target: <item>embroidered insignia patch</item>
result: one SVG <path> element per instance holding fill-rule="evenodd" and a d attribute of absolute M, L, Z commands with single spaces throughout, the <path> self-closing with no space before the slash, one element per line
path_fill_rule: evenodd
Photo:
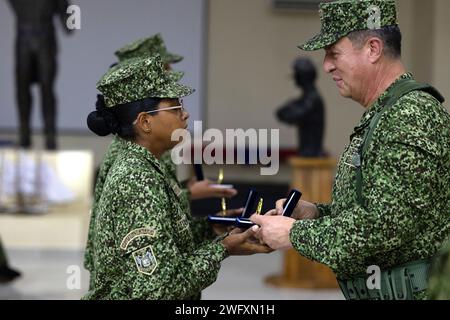
<path fill-rule="evenodd" d="M 182 216 L 177 222 L 178 228 L 182 231 L 190 228 L 190 226 L 189 222 L 186 217 L 184 217 Z"/>
<path fill-rule="evenodd" d="M 150 275 L 154 272 L 158 264 L 152 248 L 150 245 L 148 246 L 140 249 L 133 252 L 133 257 L 136 265 L 139 272 L 143 274 Z"/>
<path fill-rule="evenodd" d="M 156 233 L 154 229 L 150 228 L 139 228 L 141 229 L 136 229 L 127 234 L 123 239 L 121 243 L 120 247 L 122 250 L 126 250 L 128 246 L 134 239 L 139 237 L 146 236 L 154 237 Z"/>
<path fill-rule="evenodd" d="M 178 198 L 179 196 L 180 198 L 180 196 L 182 193 L 182 191 L 177 184 L 173 183 L 171 187 L 174 192 Z"/>
<path fill-rule="evenodd" d="M 178 211 L 177 219 L 176 223 L 179 230 L 182 231 L 187 230 L 185 229 L 190 229 L 190 225 L 189 221 L 186 216 L 183 212 Z"/>

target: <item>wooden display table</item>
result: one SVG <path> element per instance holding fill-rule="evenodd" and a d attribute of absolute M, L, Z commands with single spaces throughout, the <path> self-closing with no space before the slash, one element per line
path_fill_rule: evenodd
<path fill-rule="evenodd" d="M 331 192 L 335 174 L 336 162 L 334 159 L 324 158 L 296 158 L 291 158 L 289 162 L 293 169 L 293 181 L 291 187 L 300 190 L 303 194 L 302 199 L 314 203 L 329 203 L 331 200 Z M 282 274 L 270 276 L 265 279 L 266 283 L 279 287 L 296 288 L 339 288 L 334 273 L 327 267 L 323 265 L 312 261 L 303 257 L 293 249 L 289 249 L 284 254 Z"/>

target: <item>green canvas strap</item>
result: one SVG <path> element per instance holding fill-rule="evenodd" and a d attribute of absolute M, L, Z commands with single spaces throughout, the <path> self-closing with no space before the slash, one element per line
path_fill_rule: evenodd
<path fill-rule="evenodd" d="M 357 202 L 363 207 L 367 207 L 367 202 L 363 195 L 363 181 L 362 166 L 364 157 L 371 142 L 373 134 L 383 114 L 389 109 L 402 97 L 410 92 L 420 90 L 428 93 L 437 99 L 442 104 L 445 100 L 442 95 L 433 87 L 427 84 L 422 84 L 410 79 L 404 79 L 399 81 L 389 92 L 384 101 L 384 105 L 380 112 L 373 117 L 368 127 L 365 131 L 363 138 L 363 142 L 360 149 L 359 154 L 358 153 L 352 161 L 356 168 L 356 190 Z"/>
<path fill-rule="evenodd" d="M 419 260 L 397 267 L 387 270 L 381 272 L 380 289 L 368 290 L 366 282 L 366 276 L 360 276 L 348 279 L 338 279 L 338 282 L 344 295 L 347 300 L 362 300 L 371 299 L 384 300 L 413 300 L 414 294 L 422 291 L 427 290 L 431 263 L 432 259 L 426 260 Z"/>

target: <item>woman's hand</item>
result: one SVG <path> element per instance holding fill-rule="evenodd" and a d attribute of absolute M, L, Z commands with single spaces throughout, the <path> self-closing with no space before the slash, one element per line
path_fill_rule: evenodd
<path fill-rule="evenodd" d="M 218 224 L 213 224 L 212 226 L 213 230 L 216 235 L 220 235 L 225 233 L 229 231 L 234 228 L 233 226 L 229 226 Z M 235 209 L 227 210 L 225 216 L 226 217 L 237 217 L 243 214 L 244 208 L 238 208 L 240 209 Z M 223 216 L 223 212 L 221 211 L 216 214 L 218 216 Z"/>

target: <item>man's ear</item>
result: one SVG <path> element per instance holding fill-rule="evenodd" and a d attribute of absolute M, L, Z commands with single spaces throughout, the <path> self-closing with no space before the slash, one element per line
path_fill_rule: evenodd
<path fill-rule="evenodd" d="M 381 58 L 383 54 L 384 50 L 384 44 L 382 40 L 380 38 L 376 37 L 372 37 L 367 40 L 366 45 L 369 60 L 372 64 L 378 62 Z"/>
<path fill-rule="evenodd" d="M 137 121 L 136 125 L 143 131 L 147 133 L 149 133 L 151 132 L 152 122 L 152 117 L 147 114 L 148 113 L 142 112 L 138 114 L 137 118 L 136 122 Z"/>

